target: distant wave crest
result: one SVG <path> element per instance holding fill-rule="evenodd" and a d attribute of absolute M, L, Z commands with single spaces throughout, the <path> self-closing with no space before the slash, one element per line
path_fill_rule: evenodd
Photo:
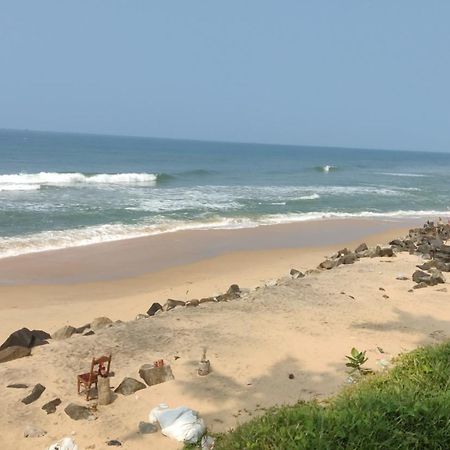
<path fill-rule="evenodd" d="M 320 172 L 327 173 L 337 170 L 337 166 L 333 165 L 324 165 L 322 166 L 316 166 L 315 169 L 316 170 Z"/>

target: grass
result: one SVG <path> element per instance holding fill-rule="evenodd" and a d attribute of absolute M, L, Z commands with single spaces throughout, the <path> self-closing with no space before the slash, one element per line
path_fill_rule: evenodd
<path fill-rule="evenodd" d="M 235 430 L 216 436 L 215 450 L 317 449 L 329 449 L 450 449 L 450 342 L 439 345 L 424 347 L 398 357 L 393 368 L 385 373 L 364 377 L 358 384 L 345 389 L 325 406 L 314 402 L 303 402 L 293 406 L 288 406 L 271 409 L 264 415 L 240 426 Z"/>

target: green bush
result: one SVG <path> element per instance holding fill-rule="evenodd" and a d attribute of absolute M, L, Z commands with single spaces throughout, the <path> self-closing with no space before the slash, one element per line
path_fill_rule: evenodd
<path fill-rule="evenodd" d="M 450 449 L 450 342 L 436 346 L 425 347 L 399 357 L 392 369 L 384 373 L 365 377 L 357 384 L 344 390 L 324 406 L 314 402 L 303 402 L 293 406 L 288 406 L 271 409 L 264 415 L 240 426 L 236 430 L 217 436 L 215 449 L 257 450 L 274 449 L 286 450 L 295 449 L 365 449 Z"/>

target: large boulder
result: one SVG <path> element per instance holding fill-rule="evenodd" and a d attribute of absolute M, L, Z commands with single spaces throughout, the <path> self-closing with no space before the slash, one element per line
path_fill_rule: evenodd
<path fill-rule="evenodd" d="M 432 268 L 429 273 L 424 272 L 419 270 L 415 271 L 411 279 L 418 284 L 424 283 L 429 286 L 433 286 L 441 283 L 445 283 L 445 279 L 441 271 L 437 269 Z"/>
<path fill-rule="evenodd" d="M 90 328 L 95 331 L 99 330 L 111 325 L 113 323 L 112 320 L 106 317 L 97 317 L 99 318 L 95 318 L 90 325 Z"/>
<path fill-rule="evenodd" d="M 379 256 L 382 257 L 394 257 L 395 255 L 393 249 L 389 247 L 384 247 L 386 248 L 380 248 L 379 252 Z"/>
<path fill-rule="evenodd" d="M 0 363 L 2 363 L 28 356 L 31 354 L 31 348 L 19 346 L 13 346 L 0 350 Z"/>
<path fill-rule="evenodd" d="M 147 388 L 146 387 L 146 385 L 139 381 L 133 378 L 127 377 L 126 377 L 115 390 L 114 392 L 122 394 L 127 396 L 132 394 L 139 390 Z"/>
<path fill-rule="evenodd" d="M 340 258 L 339 262 L 342 264 L 352 264 L 358 260 L 359 259 L 357 255 L 353 253 L 350 252 Z"/>
<path fill-rule="evenodd" d="M 158 384 L 168 381 L 173 380 L 174 378 L 170 365 L 166 364 L 160 367 L 156 367 L 152 364 L 143 364 L 139 370 L 139 374 L 141 378 L 145 381 L 148 386 L 152 386 Z"/>
<path fill-rule="evenodd" d="M 42 384 L 36 384 L 32 390 L 32 392 L 26 397 L 22 399 L 22 403 L 27 404 L 27 405 L 35 401 L 40 398 L 40 397 L 45 390 L 45 386 L 41 385 Z"/>
<path fill-rule="evenodd" d="M 69 325 L 65 325 L 52 334 L 52 338 L 56 340 L 61 340 L 66 339 L 70 337 L 75 333 L 78 332 L 76 328 Z"/>
<path fill-rule="evenodd" d="M 338 265 L 337 260 L 334 260 L 329 259 L 325 260 L 319 264 L 319 268 L 330 270 Z"/>
<path fill-rule="evenodd" d="M 91 420 L 95 419 L 95 417 L 92 413 L 90 409 L 84 406 L 79 405 L 72 403 L 70 403 L 64 410 L 67 415 L 74 420 Z"/>
<path fill-rule="evenodd" d="M 15 346 L 22 347 L 26 347 L 31 348 L 39 345 L 48 344 L 47 339 L 51 338 L 50 334 L 49 334 L 44 331 L 40 330 L 31 330 L 31 331 L 27 328 L 23 328 L 12 333 L 0 347 L 0 350 L 3 350 L 9 347 Z"/>

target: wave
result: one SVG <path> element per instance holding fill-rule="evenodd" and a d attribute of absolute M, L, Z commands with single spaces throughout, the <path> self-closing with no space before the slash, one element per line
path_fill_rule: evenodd
<path fill-rule="evenodd" d="M 309 195 L 305 195 L 298 198 L 298 200 L 310 200 L 319 199 L 320 197 L 320 195 L 316 193 Z"/>
<path fill-rule="evenodd" d="M 399 173 L 383 172 L 377 173 L 381 175 L 400 177 L 425 177 L 428 176 L 424 174 L 408 173 Z"/>
<path fill-rule="evenodd" d="M 217 217 L 202 221 L 184 221 L 174 220 L 161 223 L 143 223 L 134 225 L 118 224 L 112 224 L 65 230 L 47 231 L 29 235 L 4 238 L 0 239 L 0 258 L 15 256 L 22 254 L 82 246 L 104 242 L 108 242 L 185 230 L 231 229 L 248 228 L 254 228 L 259 226 L 300 222 L 329 219 L 369 218 L 386 219 L 450 217 L 450 211 L 418 210 L 399 210 L 383 212 L 368 211 L 354 212 L 317 212 L 266 215 L 258 218 L 242 217 L 227 218 Z"/>
<path fill-rule="evenodd" d="M 37 186 L 62 186 L 69 185 L 98 184 L 155 184 L 158 178 L 158 174 L 146 173 L 120 173 L 110 174 L 102 173 L 94 174 L 74 173 L 42 172 L 37 173 L 6 174 L 0 175 L 0 190 L 6 186 Z"/>

